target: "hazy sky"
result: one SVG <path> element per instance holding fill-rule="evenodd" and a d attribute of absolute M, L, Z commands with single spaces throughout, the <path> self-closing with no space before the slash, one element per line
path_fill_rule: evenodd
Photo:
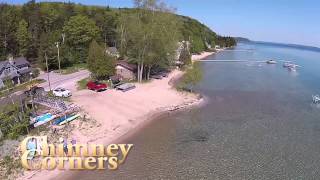
<path fill-rule="evenodd" d="M 320 0 L 165 0 L 166 3 L 171 6 L 177 8 L 177 13 L 180 14 L 192 17 L 207 25 L 217 33 L 223 35 L 237 36 L 246 37 L 253 40 L 257 40 L 300 44 L 320 47 Z M 73 2 L 92 5 L 106 5 L 108 4 L 113 7 L 132 7 L 133 5 L 132 0 L 69 0 Z M 20 4 L 27 2 L 26 0 L 0 0 L 0 1 L 9 3 Z"/>

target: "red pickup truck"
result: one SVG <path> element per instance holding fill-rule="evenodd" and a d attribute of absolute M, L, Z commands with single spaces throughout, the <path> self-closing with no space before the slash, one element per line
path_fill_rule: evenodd
<path fill-rule="evenodd" d="M 103 83 L 101 83 L 97 81 L 89 81 L 87 84 L 87 88 L 90 90 L 98 91 L 102 91 L 107 89 L 107 85 Z"/>

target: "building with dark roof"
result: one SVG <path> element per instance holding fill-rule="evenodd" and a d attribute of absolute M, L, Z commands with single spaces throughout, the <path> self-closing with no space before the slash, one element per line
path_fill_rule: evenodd
<path fill-rule="evenodd" d="M 120 76 L 123 79 L 131 80 L 135 80 L 136 78 L 137 65 L 128 63 L 127 61 L 123 60 L 119 60 L 116 64 L 116 75 Z"/>
<path fill-rule="evenodd" d="M 8 80 L 13 80 L 11 81 L 15 84 L 20 84 L 23 79 L 29 79 L 31 75 L 32 69 L 30 64 L 26 59 L 25 57 L 20 57 L 16 58 L 9 58 L 8 60 L 0 62 L 0 87 L 1 89 L 4 85 L 3 81 Z"/>

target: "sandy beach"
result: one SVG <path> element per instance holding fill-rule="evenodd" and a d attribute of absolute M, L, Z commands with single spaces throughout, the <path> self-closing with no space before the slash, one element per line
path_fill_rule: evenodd
<path fill-rule="evenodd" d="M 96 121 L 94 126 L 85 129 L 85 131 L 80 128 L 73 130 L 69 137 L 71 137 L 77 141 L 77 143 L 98 143 L 109 144 L 137 128 L 150 120 L 155 116 L 164 112 L 169 112 L 177 109 L 189 107 L 196 105 L 202 102 L 197 95 L 184 92 L 177 92 L 170 84 L 171 81 L 182 76 L 183 72 L 175 70 L 168 75 L 168 77 L 160 80 L 152 80 L 152 82 L 140 84 L 136 84 L 136 88 L 127 92 L 123 92 L 112 89 L 101 92 L 96 92 L 87 90 L 83 90 L 74 92 L 71 101 L 81 107 L 87 114 L 87 119 L 92 119 Z M 49 171 L 45 170 L 40 171 L 26 171 L 24 175 L 18 179 L 53 179 L 64 171 L 58 170 Z M 78 127 L 79 121 L 71 122 Z"/>
<path fill-rule="evenodd" d="M 71 101 L 82 108 L 88 120 L 87 127 L 82 127 L 80 121 L 73 121 L 72 123 L 76 128 L 69 134 L 69 138 L 75 139 L 79 143 L 85 144 L 90 143 L 109 144 L 120 139 L 126 135 L 135 131 L 151 120 L 165 112 L 169 112 L 187 108 L 199 105 L 205 100 L 199 98 L 199 95 L 183 92 L 179 92 L 172 86 L 172 82 L 180 78 L 183 74 L 183 71 L 175 70 L 169 74 L 169 76 L 160 80 L 151 80 L 151 82 L 139 84 L 136 83 L 136 88 L 130 91 L 124 92 L 118 91 L 114 89 L 109 89 L 103 92 L 96 92 L 88 90 L 83 90 L 77 91 L 75 86 L 72 89 L 72 94 Z M 55 170 L 51 171 L 43 170 L 41 171 L 25 171 L 24 175 L 18 179 L 31 179 L 35 180 L 39 179 L 59 179 L 58 177 L 65 175 L 69 171 Z M 200 60 L 215 53 L 213 52 L 204 52 L 199 55 L 193 55 L 191 60 Z"/>
<path fill-rule="evenodd" d="M 191 60 L 194 61 L 203 59 L 211 55 L 215 54 L 215 52 L 201 52 L 203 53 L 199 54 L 192 55 Z"/>

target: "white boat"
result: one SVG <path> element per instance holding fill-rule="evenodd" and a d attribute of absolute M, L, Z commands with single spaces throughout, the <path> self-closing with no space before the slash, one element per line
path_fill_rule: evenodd
<path fill-rule="evenodd" d="M 312 96 L 313 98 L 313 103 L 317 104 L 320 103 L 320 96 L 318 95 L 314 95 Z"/>
<path fill-rule="evenodd" d="M 277 61 L 273 60 L 269 60 L 265 62 L 268 64 L 277 64 Z"/>
<path fill-rule="evenodd" d="M 283 66 L 284 68 L 288 68 L 293 65 L 290 61 L 286 61 L 288 62 L 284 62 Z"/>
<path fill-rule="evenodd" d="M 300 66 L 299 65 L 292 63 L 288 61 L 289 62 L 285 62 L 283 65 L 284 68 L 288 68 L 288 70 L 292 71 L 296 71 L 298 66 L 299 68 Z"/>

